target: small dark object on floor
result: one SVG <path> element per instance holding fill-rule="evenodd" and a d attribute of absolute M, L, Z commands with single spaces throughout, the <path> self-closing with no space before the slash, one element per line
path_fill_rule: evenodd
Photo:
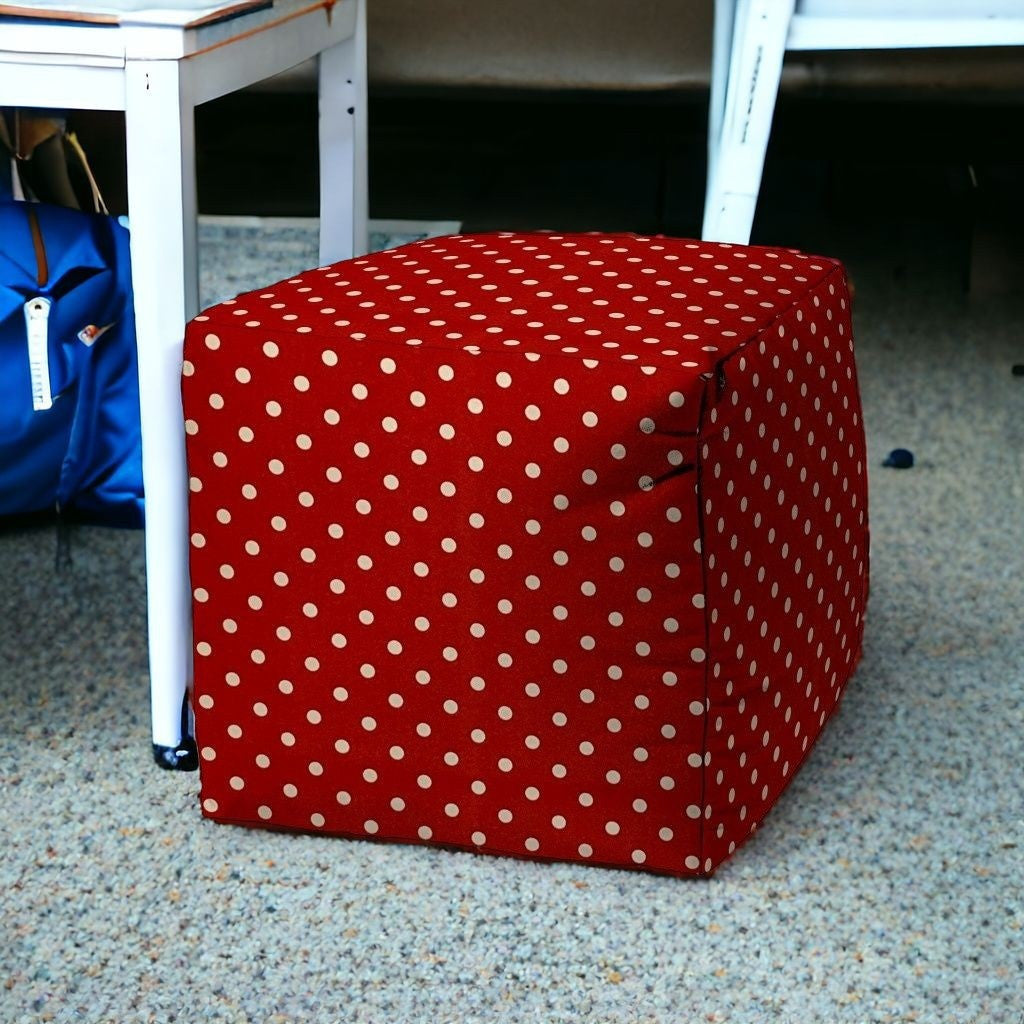
<path fill-rule="evenodd" d="M 914 458 L 913 453 L 906 449 L 899 448 L 891 451 L 888 457 L 884 460 L 882 465 L 886 467 L 901 469 L 911 468 L 914 463 Z"/>
<path fill-rule="evenodd" d="M 1019 363 L 1017 364 L 1013 364 L 1011 372 L 1013 376 L 1020 377 L 1024 376 L 1024 363 Z"/>

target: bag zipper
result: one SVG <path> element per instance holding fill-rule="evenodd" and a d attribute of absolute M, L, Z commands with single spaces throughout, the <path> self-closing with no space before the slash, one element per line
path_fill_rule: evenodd
<path fill-rule="evenodd" d="M 36 211 L 31 203 L 27 203 L 26 208 L 36 261 L 37 273 L 37 283 L 40 288 L 44 288 L 48 284 L 49 276 L 48 260 L 43 236 Z"/>

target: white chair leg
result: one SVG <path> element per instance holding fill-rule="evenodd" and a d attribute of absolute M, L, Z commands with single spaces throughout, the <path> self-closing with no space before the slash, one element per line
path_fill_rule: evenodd
<path fill-rule="evenodd" d="M 366 0 L 357 0 L 356 30 L 353 36 L 320 54 L 319 63 L 320 229 L 320 260 L 322 265 L 365 253 L 367 249 L 368 190 L 367 183 L 366 12 Z"/>
<path fill-rule="evenodd" d="M 187 481 L 180 385 L 184 323 L 197 312 L 198 292 L 193 108 L 179 61 L 130 61 L 126 70 L 126 143 L 133 285 L 136 315 L 146 516 L 146 557 L 149 649 L 154 753 L 162 767 L 196 768 L 195 745 L 182 729 L 182 706 L 191 675 L 191 601 L 187 556 Z"/>
<path fill-rule="evenodd" d="M 722 135 L 734 26 L 736 15 L 737 0 L 715 0 L 708 123 L 707 170 L 705 208 L 713 204 L 716 185 L 717 162 Z"/>
<path fill-rule="evenodd" d="M 715 146 L 715 156 L 709 160 L 710 177 L 702 235 L 704 239 L 745 244 L 749 241 L 760 185 L 794 0 L 737 0 L 731 43 L 731 54 L 720 135 Z M 725 13 L 725 5 L 720 5 L 715 14 Z M 709 130 L 709 145 L 715 144 Z"/>

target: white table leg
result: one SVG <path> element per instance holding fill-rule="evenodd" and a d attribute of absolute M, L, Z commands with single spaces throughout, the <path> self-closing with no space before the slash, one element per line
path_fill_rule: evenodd
<path fill-rule="evenodd" d="M 319 57 L 320 232 L 320 260 L 322 265 L 365 253 L 367 249 L 367 106 L 366 83 L 366 0 L 354 0 L 357 4 L 356 29 L 352 37 L 322 52 Z"/>
<path fill-rule="evenodd" d="M 194 113 L 181 64 L 176 61 L 129 61 L 126 70 L 126 116 L 127 172 L 133 281 L 138 345 L 144 482 L 146 501 L 146 555 L 149 648 L 154 752 L 165 767 L 195 767 L 194 745 L 181 728 L 182 704 L 191 675 L 191 600 L 187 558 L 187 485 L 180 383 L 184 323 L 197 313 L 198 295 L 194 145 Z"/>
<path fill-rule="evenodd" d="M 732 33 L 731 54 L 720 134 L 716 146 L 709 130 L 709 144 L 715 147 L 715 156 L 709 159 L 710 176 L 702 235 L 704 239 L 746 244 L 750 237 L 790 23 L 794 8 L 794 0 L 738 0 Z M 716 14 L 725 13 L 725 5 L 718 5 Z M 708 124 L 711 131 L 715 127 L 713 118 Z"/>

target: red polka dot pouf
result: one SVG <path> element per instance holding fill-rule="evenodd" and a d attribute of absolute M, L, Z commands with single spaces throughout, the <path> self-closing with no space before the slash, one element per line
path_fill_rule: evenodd
<path fill-rule="evenodd" d="M 797 770 L 836 704 L 860 656 L 867 585 L 866 464 L 845 280 L 839 263 L 788 251 L 631 236 L 495 233 L 428 240 L 311 272 L 208 310 L 188 327 L 184 371 L 195 625 L 195 707 L 204 814 L 219 821 L 454 846 L 471 850 L 693 874 L 709 874 L 752 832 Z"/>

